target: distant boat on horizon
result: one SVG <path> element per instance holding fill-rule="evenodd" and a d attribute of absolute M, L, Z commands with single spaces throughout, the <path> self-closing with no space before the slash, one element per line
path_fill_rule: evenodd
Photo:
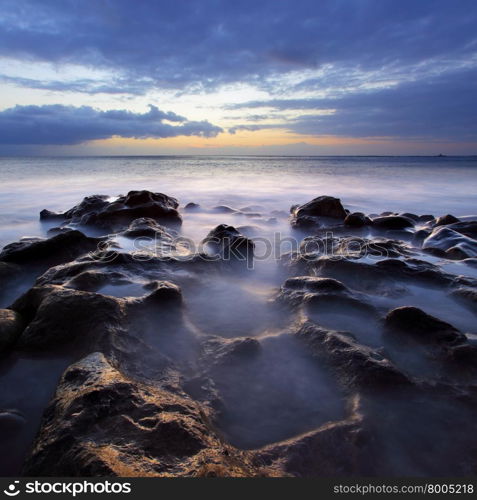
<path fill-rule="evenodd" d="M 447 156 L 441 153 L 436 156 L 438 157 L 445 157 Z"/>

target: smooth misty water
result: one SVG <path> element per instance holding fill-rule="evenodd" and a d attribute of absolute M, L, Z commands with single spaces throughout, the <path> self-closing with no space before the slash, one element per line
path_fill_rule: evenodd
<path fill-rule="evenodd" d="M 346 208 L 368 212 L 381 212 L 387 210 L 437 214 L 476 215 L 477 158 L 449 157 L 294 157 L 209 156 L 161 157 L 0 158 L 0 246 L 23 236 L 43 235 L 46 229 L 37 221 L 40 209 L 62 210 L 70 208 L 85 196 L 93 193 L 116 195 L 135 189 L 146 189 L 163 192 L 178 198 L 182 206 L 191 200 L 206 206 L 226 204 L 239 208 L 248 205 L 261 205 L 268 210 L 288 210 L 292 204 L 301 203 L 320 195 L 340 196 Z M 187 233 L 187 217 L 183 229 Z"/>

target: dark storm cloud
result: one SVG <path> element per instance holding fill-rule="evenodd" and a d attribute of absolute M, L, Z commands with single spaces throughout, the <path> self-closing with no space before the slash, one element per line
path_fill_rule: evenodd
<path fill-rule="evenodd" d="M 351 65 L 366 70 L 380 69 L 384 66 L 415 64 L 433 58 L 461 58 L 476 51 L 477 10 L 475 0 L 461 0 L 454 2 L 447 0 L 302 0 L 298 2 L 294 0 L 203 0 L 199 2 L 159 0 L 142 1 L 118 0 L 3 0 L 0 16 L 0 55 L 28 60 L 62 63 L 76 63 L 120 71 L 126 79 L 152 78 L 157 86 L 182 89 L 186 84 L 197 88 L 212 87 L 223 82 L 248 81 L 261 82 L 264 76 L 299 69 L 319 67 L 324 64 Z"/>
<path fill-rule="evenodd" d="M 0 144 L 70 145 L 77 144 L 92 140 L 105 139 L 115 136 L 131 138 L 163 138 L 183 135 L 188 136 L 215 137 L 222 129 L 213 125 L 206 121 L 197 122 L 191 121 L 174 113 L 164 112 L 151 105 L 148 113 L 138 114 L 122 110 L 99 111 L 90 107 L 76 107 L 57 105 L 45 105 L 43 106 L 18 106 L 0 112 Z M 178 123 L 172 124 L 166 122 Z"/>
<path fill-rule="evenodd" d="M 390 88 L 351 92 L 338 97 L 314 99 L 277 99 L 265 101 L 254 101 L 232 106 L 235 108 L 260 108 L 265 107 L 281 111 L 297 110 L 308 111 L 306 115 L 288 121 L 282 125 L 295 133 L 310 135 L 334 135 L 352 137 L 384 137 L 427 138 L 462 140 L 477 140 L 477 69 L 462 69 L 455 72 L 436 76 L 425 81 L 415 81 L 402 84 Z M 318 114 L 318 111 L 332 111 L 332 114 Z M 311 114 L 314 109 L 317 113 Z"/>

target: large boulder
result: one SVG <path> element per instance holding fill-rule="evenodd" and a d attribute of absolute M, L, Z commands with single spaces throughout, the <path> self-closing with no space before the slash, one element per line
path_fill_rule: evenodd
<path fill-rule="evenodd" d="M 179 204 L 177 200 L 164 194 L 144 191 L 131 191 L 126 195 L 110 201 L 107 196 L 95 195 L 87 197 L 78 205 L 62 214 L 57 214 L 47 211 L 41 211 L 40 219 L 62 219 L 66 222 L 78 223 L 84 225 L 91 225 L 103 229 L 116 231 L 123 230 L 135 219 L 143 217 L 151 218 L 165 225 L 179 226 L 182 222 L 178 209 Z"/>
<path fill-rule="evenodd" d="M 320 196 L 300 206 L 292 207 L 292 218 L 291 222 L 292 226 L 299 228 L 306 228 L 314 225 L 319 226 L 320 224 L 319 218 L 325 217 L 324 218 L 336 219 L 343 221 L 348 215 L 341 203 L 340 199 L 329 196 Z"/>
<path fill-rule="evenodd" d="M 186 396 L 178 387 L 174 390 L 136 382 L 113 367 L 102 353 L 93 353 L 67 369 L 61 379 L 55 395 L 44 415 L 40 431 L 31 453 L 25 464 L 23 474 L 30 476 L 205 476 L 211 475 L 234 476 L 253 476 L 261 473 L 260 468 L 252 465 L 250 458 L 223 443 L 210 426 L 206 409 Z"/>

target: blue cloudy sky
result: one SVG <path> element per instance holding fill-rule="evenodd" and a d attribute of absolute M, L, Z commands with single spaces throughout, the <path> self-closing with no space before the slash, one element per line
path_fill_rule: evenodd
<path fill-rule="evenodd" d="M 57 0 L 2 0 L 0 14 L 0 154 L 166 154 L 170 153 L 237 154 L 477 154 L 477 0 L 233 0 Z"/>

